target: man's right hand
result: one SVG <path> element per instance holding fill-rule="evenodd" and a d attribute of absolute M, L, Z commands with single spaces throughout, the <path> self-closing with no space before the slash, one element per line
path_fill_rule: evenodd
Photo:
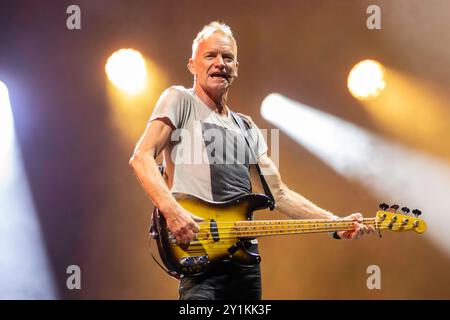
<path fill-rule="evenodd" d="M 193 214 L 181 207 L 179 207 L 174 210 L 172 210 L 164 215 L 166 219 L 168 229 L 173 235 L 179 243 L 188 243 L 196 238 L 196 233 L 200 232 L 200 228 L 197 222 L 202 222 L 204 219 Z"/>

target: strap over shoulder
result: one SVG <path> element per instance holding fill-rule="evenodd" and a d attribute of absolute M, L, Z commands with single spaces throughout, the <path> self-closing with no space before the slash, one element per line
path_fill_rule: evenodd
<path fill-rule="evenodd" d="M 249 134 L 248 129 L 250 128 L 249 124 L 247 129 L 241 117 L 241 116 L 230 110 L 232 116 L 234 120 L 237 124 L 241 130 L 243 134 L 247 144 L 250 150 L 251 156 L 254 161 L 265 193 L 269 198 L 271 201 L 270 210 L 273 210 L 275 207 L 275 202 L 274 198 L 266 181 L 263 175 L 260 167 L 257 160 L 257 157 L 252 147 L 252 145 L 249 141 L 249 139 L 253 139 L 253 137 Z"/>

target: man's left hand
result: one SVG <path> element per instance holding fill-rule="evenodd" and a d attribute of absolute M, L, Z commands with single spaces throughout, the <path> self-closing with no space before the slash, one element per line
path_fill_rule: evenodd
<path fill-rule="evenodd" d="M 345 231 L 341 231 L 337 232 L 337 235 L 342 239 L 349 239 L 354 240 L 358 239 L 362 236 L 368 234 L 366 235 L 371 235 L 375 233 L 375 230 L 373 226 L 369 226 L 362 224 L 363 220 L 363 215 L 360 213 L 354 213 L 342 219 L 345 220 L 354 220 L 354 228 L 353 230 Z"/>

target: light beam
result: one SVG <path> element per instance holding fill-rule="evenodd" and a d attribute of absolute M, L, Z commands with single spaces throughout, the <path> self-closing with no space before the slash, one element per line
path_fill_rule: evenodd
<path fill-rule="evenodd" d="M 382 138 L 348 122 L 277 94 L 271 94 L 262 101 L 261 113 L 264 118 L 278 127 L 300 144 L 319 158 L 338 173 L 363 185 L 381 199 L 421 209 L 429 228 L 425 235 L 430 237 L 450 255 L 450 203 L 448 199 L 448 190 L 450 190 L 450 168 L 446 163 L 399 144 L 387 141 Z"/>
<path fill-rule="evenodd" d="M 8 91 L 6 85 L 0 81 L 0 218 L 0 299 L 54 299 L 56 295 L 55 288 L 37 218 L 19 150 L 14 134 L 13 116 L 10 103 Z"/>

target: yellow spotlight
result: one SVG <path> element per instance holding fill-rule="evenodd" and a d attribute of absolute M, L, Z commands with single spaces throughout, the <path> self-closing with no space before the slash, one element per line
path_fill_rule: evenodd
<path fill-rule="evenodd" d="M 379 95 L 386 85 L 384 78 L 384 69 L 382 65 L 378 62 L 374 60 L 364 60 L 355 65 L 350 72 L 347 81 L 347 85 L 351 93 L 355 98 L 363 100 L 373 98 Z"/>
<path fill-rule="evenodd" d="M 105 68 L 106 73 L 109 79 L 115 86 L 129 94 L 135 94 L 142 90 L 145 86 L 147 74 L 146 64 L 144 59 L 140 52 L 132 49 L 120 49 L 112 54 L 108 59 Z"/>

